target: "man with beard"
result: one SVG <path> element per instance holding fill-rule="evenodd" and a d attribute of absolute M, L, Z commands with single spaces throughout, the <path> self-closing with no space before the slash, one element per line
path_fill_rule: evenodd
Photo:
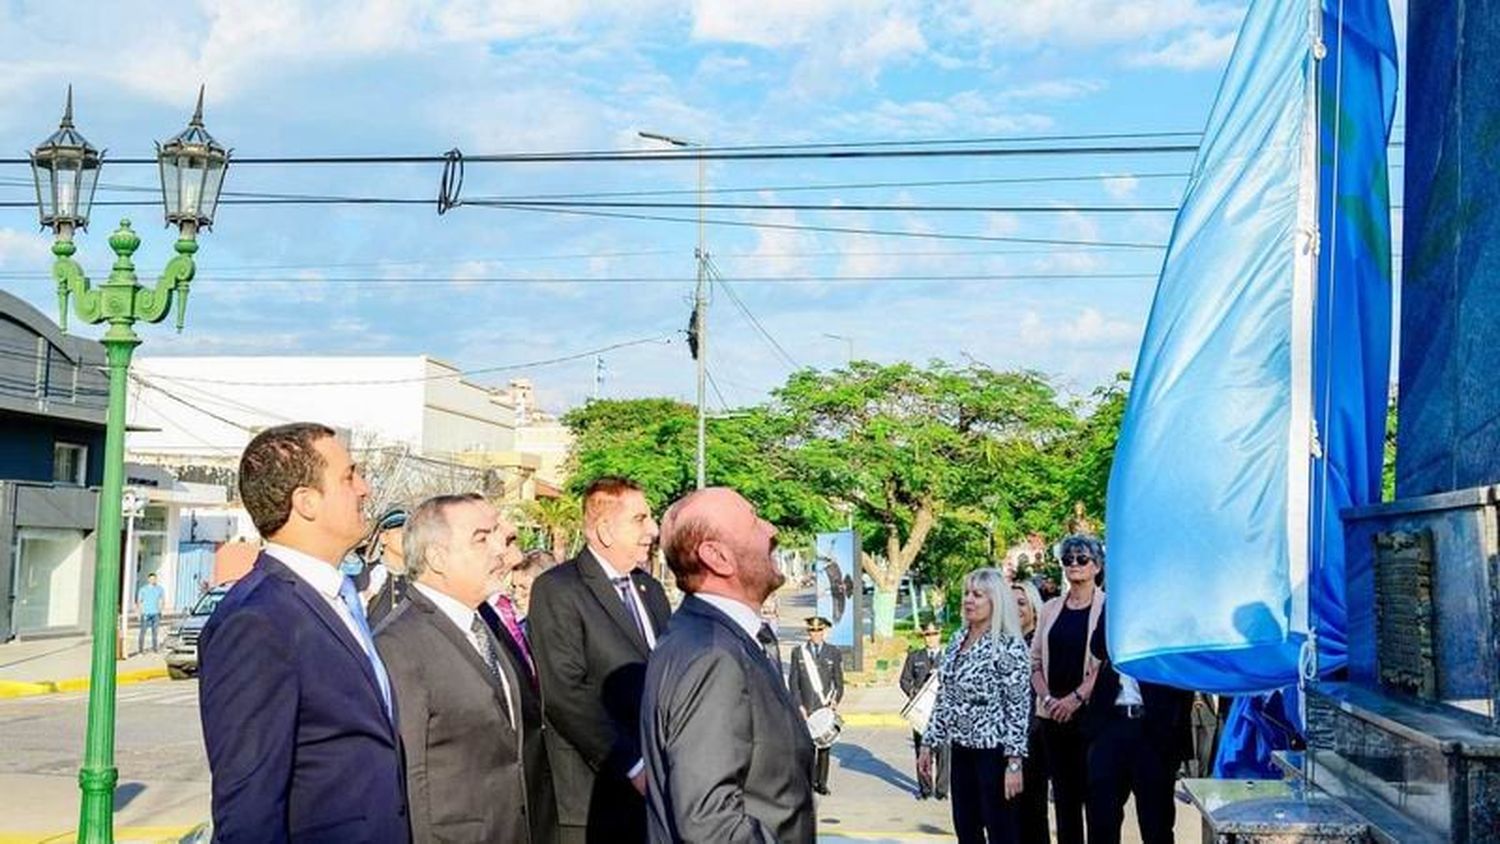
<path fill-rule="evenodd" d="M 813 748 L 801 715 L 782 681 L 774 633 L 759 617 L 760 605 L 784 580 L 771 557 L 777 533 L 741 495 L 721 487 L 691 493 L 670 507 L 663 520 L 663 550 L 685 599 L 671 620 L 671 629 L 650 657 L 641 715 L 641 744 L 645 754 L 650 838 L 654 842 L 813 842 L 816 830 L 811 783 Z"/>
<path fill-rule="evenodd" d="M 375 637 L 402 712 L 401 737 L 407 760 L 407 790 L 411 797 L 412 839 L 418 842 L 475 841 L 552 844 L 558 835 L 545 753 L 538 746 L 542 739 L 541 710 L 523 705 L 523 697 L 532 693 L 530 678 L 501 656 L 500 646 L 478 612 L 521 556 L 516 546 L 516 530 L 480 495 L 440 495 L 423 502 L 406 522 L 407 574 L 413 579 L 405 600 L 388 617 Z"/>
<path fill-rule="evenodd" d="M 532 587 L 528 630 L 548 724 L 547 746 L 555 781 L 562 841 L 618 843 L 646 840 L 645 776 L 639 737 L 640 703 L 647 658 L 666 629 L 671 610 L 661 584 L 641 569 L 659 532 L 641 488 L 625 478 L 605 477 L 591 483 L 583 496 L 586 547 L 577 557 L 540 575 Z"/>

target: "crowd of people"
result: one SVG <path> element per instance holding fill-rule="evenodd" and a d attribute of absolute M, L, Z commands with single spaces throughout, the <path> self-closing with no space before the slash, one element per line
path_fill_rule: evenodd
<path fill-rule="evenodd" d="M 842 654 L 825 640 L 827 620 L 809 619 L 809 642 L 792 650 L 788 672 L 766 604 L 785 580 L 774 559 L 777 532 L 741 495 L 725 487 L 697 490 L 669 505 L 658 524 L 640 486 L 625 478 L 599 478 L 583 494 L 584 548 L 563 563 L 544 552 L 520 553 L 515 527 L 480 494 L 444 494 L 382 516 L 371 533 L 362 514 L 370 488 L 331 427 L 299 422 L 262 431 L 248 445 L 240 461 L 240 497 L 265 542 L 252 571 L 231 588 L 200 635 L 200 708 L 211 775 L 214 838 L 225 842 L 812 842 L 816 836 L 814 793 L 828 794 L 828 742 L 814 740 L 822 716 L 834 722 L 844 691 Z M 1177 693 L 1134 682 L 1110 667 L 1103 637 L 1103 592 L 1092 583 L 1103 561 L 1098 542 L 1077 536 L 1063 543 L 1069 592 L 1044 604 L 1030 583 L 1010 584 L 998 569 L 978 569 L 964 580 L 962 629 L 945 648 L 934 626 L 903 669 L 902 689 L 932 692 L 931 716 L 916 737 L 919 797 L 949 798 L 959 841 L 1048 841 L 1048 782 L 1057 808 L 1058 842 L 1081 841 L 1086 806 L 1090 842 L 1117 840 L 1125 798 L 1134 792 L 1146 842 L 1171 840 L 1172 780 Z M 646 565 L 658 545 L 683 597 L 675 611 Z"/>
<path fill-rule="evenodd" d="M 1050 790 L 1058 844 L 1115 844 L 1120 841 L 1125 803 L 1134 795 L 1140 837 L 1144 844 L 1170 844 L 1174 838 L 1176 772 L 1192 754 L 1191 692 L 1132 679 L 1112 666 L 1106 641 L 1103 545 L 1091 535 L 1072 535 L 1059 545 L 1067 591 L 1043 603 L 1038 586 L 1028 581 L 1008 583 L 1002 571 L 980 568 L 966 576 L 962 601 L 962 625 L 945 649 L 937 625 L 923 628 L 924 645 L 909 652 L 902 673 L 901 690 L 915 700 L 931 682 L 935 689 L 923 730 L 912 735 L 917 751 L 918 799 L 951 797 L 955 832 L 960 842 L 1051 843 L 1047 809 Z"/>

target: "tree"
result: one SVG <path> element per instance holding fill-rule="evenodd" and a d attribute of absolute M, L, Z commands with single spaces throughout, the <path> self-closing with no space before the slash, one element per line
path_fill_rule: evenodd
<path fill-rule="evenodd" d="M 827 497 L 850 507 L 870 544 L 883 552 L 883 562 L 866 554 L 867 571 L 875 584 L 876 636 L 892 635 L 896 593 L 901 577 L 912 567 L 938 522 L 957 507 L 975 504 L 984 488 L 1008 477 L 1016 490 L 1024 486 L 1011 472 L 1043 461 L 1047 448 L 1077 423 L 1071 412 L 1059 404 L 1052 386 L 1040 375 L 1028 371 L 1000 372 L 978 364 L 959 369 L 937 361 L 923 369 L 907 363 L 884 366 L 862 360 L 836 372 L 801 371 L 776 392 L 774 410 L 786 420 L 784 451 L 796 476 Z M 995 503 L 1013 513 L 1017 500 Z"/>
<path fill-rule="evenodd" d="M 543 498 L 522 502 L 518 508 L 518 514 L 526 523 L 534 527 L 545 540 L 547 547 L 558 560 L 568 559 L 578 545 L 582 532 L 582 513 L 578 496 L 564 495 L 556 498 Z"/>
<path fill-rule="evenodd" d="M 569 490 L 578 495 L 592 480 L 605 475 L 621 475 L 641 484 L 649 501 L 658 511 L 695 488 L 696 413 L 694 407 L 668 398 L 596 401 L 568 413 L 563 420 L 575 434 Z M 807 485 L 788 468 L 786 421 L 762 406 L 707 420 L 706 473 L 709 483 L 733 487 L 757 507 L 761 515 L 795 539 L 808 539 L 813 532 L 830 527 L 836 520 L 826 497 Z"/>

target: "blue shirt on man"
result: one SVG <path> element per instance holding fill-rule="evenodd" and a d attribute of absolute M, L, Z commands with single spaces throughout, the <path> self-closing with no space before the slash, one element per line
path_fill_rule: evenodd
<path fill-rule="evenodd" d="M 140 587 L 137 596 L 137 601 L 140 606 L 142 616 L 159 616 L 164 599 L 164 588 L 158 584 L 148 583 Z"/>

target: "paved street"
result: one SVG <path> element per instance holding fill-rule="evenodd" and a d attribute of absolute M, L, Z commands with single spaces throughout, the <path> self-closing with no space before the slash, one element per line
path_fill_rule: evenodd
<path fill-rule="evenodd" d="M 196 705 L 197 682 L 161 680 L 120 688 L 115 751 L 121 778 L 115 804 L 117 826 L 188 826 L 208 818 L 208 778 Z M 77 778 L 85 739 L 86 693 L 74 692 L 0 701 L 0 786 L 6 808 L 0 832 L 54 832 L 76 826 L 78 801 Z"/>

